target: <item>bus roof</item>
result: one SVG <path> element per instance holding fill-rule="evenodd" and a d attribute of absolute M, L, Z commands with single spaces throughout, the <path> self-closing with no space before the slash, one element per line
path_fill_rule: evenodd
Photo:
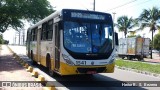
<path fill-rule="evenodd" d="M 60 15 L 64 13 L 61 12 L 66 11 L 71 11 L 75 12 L 73 11 L 84 12 L 95 13 L 99 14 L 103 14 L 111 16 L 109 13 L 107 13 L 95 11 L 82 10 L 78 9 L 61 9 L 63 10 L 56 11 L 50 15 L 39 21 L 39 22 L 28 28 L 29 29 L 27 30 L 32 29 L 36 27 L 43 25 L 41 24 L 43 23 L 50 20 L 55 17 L 58 16 L 62 16 Z"/>

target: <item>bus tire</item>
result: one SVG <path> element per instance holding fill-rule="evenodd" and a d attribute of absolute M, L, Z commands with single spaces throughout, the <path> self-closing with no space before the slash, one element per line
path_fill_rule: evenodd
<path fill-rule="evenodd" d="M 48 70 L 49 75 L 52 76 L 56 76 L 54 71 L 52 70 L 51 65 L 51 59 L 49 53 L 46 58 Z"/>
<path fill-rule="evenodd" d="M 34 61 L 33 56 L 33 52 L 32 50 L 30 56 L 32 65 L 35 65 L 36 63 L 36 61 Z"/>
<path fill-rule="evenodd" d="M 127 57 L 128 60 L 132 60 L 132 57 L 130 56 Z"/>
<path fill-rule="evenodd" d="M 122 57 L 123 60 L 125 57 Z"/>

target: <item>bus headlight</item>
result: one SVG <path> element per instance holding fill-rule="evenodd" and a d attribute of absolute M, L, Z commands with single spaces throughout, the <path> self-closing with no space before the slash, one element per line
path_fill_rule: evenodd
<path fill-rule="evenodd" d="M 74 65 L 74 64 L 67 55 L 63 54 L 62 55 L 62 56 L 65 62 L 70 65 Z"/>

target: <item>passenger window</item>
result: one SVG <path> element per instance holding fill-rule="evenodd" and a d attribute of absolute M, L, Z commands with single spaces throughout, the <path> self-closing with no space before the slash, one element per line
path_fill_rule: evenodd
<path fill-rule="evenodd" d="M 47 31 L 46 33 L 47 27 L 47 23 L 44 23 L 42 26 L 42 31 L 41 36 L 41 40 L 46 40 L 46 35 Z"/>
<path fill-rule="evenodd" d="M 33 37 L 32 35 L 33 39 L 31 40 L 36 41 L 37 41 L 37 27 L 32 30 L 33 34 L 32 32 Z"/>
<path fill-rule="evenodd" d="M 53 30 L 53 20 L 49 20 L 49 21 L 43 24 L 42 26 L 41 39 L 42 40 L 52 40 Z"/>
<path fill-rule="evenodd" d="M 46 36 L 47 41 L 48 40 L 52 40 L 53 28 L 53 20 L 49 20 L 51 21 L 48 21 L 48 26 Z"/>

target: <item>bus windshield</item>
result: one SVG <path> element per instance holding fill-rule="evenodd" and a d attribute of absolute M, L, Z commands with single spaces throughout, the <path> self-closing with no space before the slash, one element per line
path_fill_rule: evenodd
<path fill-rule="evenodd" d="M 64 24 L 64 32 L 63 30 L 64 38 L 64 47 L 72 52 L 79 53 L 106 53 L 113 49 L 113 44 L 112 46 L 113 38 L 113 31 L 112 26 L 105 23 L 89 23 L 79 22 L 65 21 Z"/>

